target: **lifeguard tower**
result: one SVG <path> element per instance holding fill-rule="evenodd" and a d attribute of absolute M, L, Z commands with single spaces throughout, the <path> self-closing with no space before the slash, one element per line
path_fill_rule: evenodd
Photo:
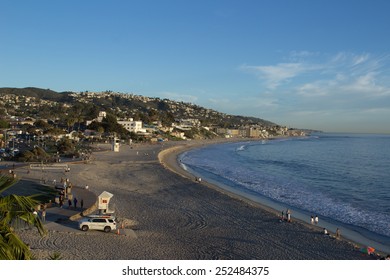
<path fill-rule="evenodd" d="M 106 191 L 103 191 L 98 197 L 98 205 L 99 213 L 102 214 L 107 214 L 115 212 L 112 210 L 110 210 L 109 205 L 110 200 L 113 196 L 114 195 Z"/>
<path fill-rule="evenodd" d="M 114 137 L 112 145 L 112 150 L 115 152 L 119 152 L 120 143 L 120 139 L 119 139 L 116 137 Z"/>

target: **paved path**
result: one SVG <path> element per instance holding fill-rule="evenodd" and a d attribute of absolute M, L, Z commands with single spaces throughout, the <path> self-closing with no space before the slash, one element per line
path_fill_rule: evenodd
<path fill-rule="evenodd" d="M 78 228 L 78 219 L 82 217 L 82 212 L 94 207 L 97 197 L 95 194 L 89 191 L 82 187 L 76 186 L 72 188 L 72 195 L 78 199 L 78 207 L 75 209 L 73 206 L 69 207 L 67 202 L 60 208 L 58 204 L 53 203 L 52 207 L 47 208 L 47 212 L 46 217 L 45 226 L 48 230 L 65 231 L 80 231 Z M 84 202 L 83 209 L 80 206 L 80 202 L 82 198 Z"/>

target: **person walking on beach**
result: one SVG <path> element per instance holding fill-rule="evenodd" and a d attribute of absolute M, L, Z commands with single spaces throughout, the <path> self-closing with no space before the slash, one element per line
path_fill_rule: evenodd
<path fill-rule="evenodd" d="M 339 239 L 341 236 L 340 230 L 338 227 L 336 230 L 336 234 L 335 235 L 336 239 Z"/>
<path fill-rule="evenodd" d="M 291 222 L 291 212 L 288 208 L 286 212 L 287 216 L 287 222 Z"/>
<path fill-rule="evenodd" d="M 44 222 L 45 222 L 46 213 L 46 209 L 43 209 L 41 215 L 43 223 Z"/>

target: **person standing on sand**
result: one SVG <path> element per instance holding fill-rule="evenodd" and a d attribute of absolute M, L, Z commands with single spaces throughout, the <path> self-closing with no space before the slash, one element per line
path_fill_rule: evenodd
<path fill-rule="evenodd" d="M 46 213 L 46 209 L 43 209 L 41 215 L 43 223 L 44 222 L 45 222 Z"/>
<path fill-rule="evenodd" d="M 287 216 L 287 222 L 291 222 L 291 212 L 288 208 L 286 212 Z"/>
<path fill-rule="evenodd" d="M 336 230 L 336 234 L 335 235 L 336 239 L 339 239 L 341 236 L 340 230 L 338 227 Z"/>
<path fill-rule="evenodd" d="M 77 207 L 77 203 L 78 201 L 76 197 L 75 196 L 73 200 L 74 206 L 75 210 Z"/>

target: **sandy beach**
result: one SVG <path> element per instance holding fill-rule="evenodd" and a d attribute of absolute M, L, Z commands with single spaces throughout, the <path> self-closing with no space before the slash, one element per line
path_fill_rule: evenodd
<path fill-rule="evenodd" d="M 106 190 L 114 195 L 112 203 L 116 211 L 115 216 L 127 222 L 124 226 L 133 232 L 127 235 L 94 231 L 83 232 L 71 226 L 62 225 L 61 229 L 49 230 L 47 236 L 40 237 L 35 230 L 24 230 L 20 232 L 22 239 L 29 244 L 37 259 L 46 259 L 54 253 L 60 253 L 63 259 L 86 260 L 130 260 L 134 259 L 149 260 L 170 260 L 227 259 L 248 260 L 257 259 L 280 260 L 339 260 L 372 259 L 373 257 L 363 254 L 351 242 L 331 238 L 322 234 L 320 230 L 294 221 L 290 223 L 280 221 L 277 213 L 233 194 L 229 194 L 206 182 L 200 183 L 178 166 L 177 155 L 187 149 L 211 143 L 206 141 L 191 141 L 189 142 L 168 142 L 161 144 L 123 145 L 119 153 L 105 151 L 93 153 L 93 159 L 87 164 L 73 164 L 68 176 L 74 185 L 81 186 L 88 184 L 91 196 L 96 196 Z M 40 174 L 27 174 L 21 170 L 25 179 L 35 179 Z M 46 176 L 51 180 L 60 175 L 53 173 Z"/>

